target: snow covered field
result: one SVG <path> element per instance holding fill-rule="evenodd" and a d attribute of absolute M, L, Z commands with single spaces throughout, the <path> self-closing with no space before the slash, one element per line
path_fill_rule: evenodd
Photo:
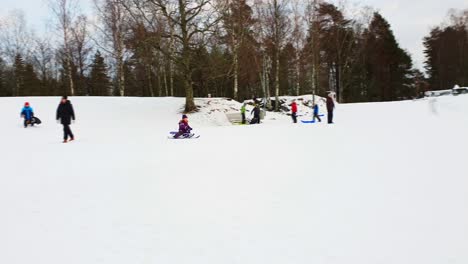
<path fill-rule="evenodd" d="M 59 98 L 0 98 L 0 263 L 7 264 L 318 264 L 468 264 L 468 96 L 450 97 L 427 100 L 388 103 L 339 105 L 336 111 L 336 125 L 316 124 L 292 124 L 288 116 L 269 114 L 264 124 L 257 126 L 229 126 L 227 120 L 215 108 L 228 102 L 215 101 L 198 113 L 190 116 L 191 124 L 202 137 L 197 140 L 167 140 L 167 132 L 176 129 L 183 100 L 176 98 L 153 99 L 133 98 L 71 98 L 78 119 L 73 128 L 78 141 L 61 145 L 62 131 L 54 119 Z M 43 122 L 40 127 L 24 129 L 19 118 L 20 109 L 27 99 Z M 232 101 L 228 108 L 241 106 Z M 208 98 L 197 102 L 206 106 Z"/>

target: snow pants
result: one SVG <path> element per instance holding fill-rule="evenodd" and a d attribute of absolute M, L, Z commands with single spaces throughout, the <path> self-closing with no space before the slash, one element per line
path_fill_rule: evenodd
<path fill-rule="evenodd" d="M 320 123 L 321 121 L 321 119 L 318 114 L 314 114 L 313 119 L 314 123 L 317 118 Z"/>
<path fill-rule="evenodd" d="M 64 134 L 64 141 L 68 140 L 69 136 L 71 138 L 69 139 L 74 139 L 74 136 L 71 130 L 70 125 L 67 125 L 63 124 Z"/>
<path fill-rule="evenodd" d="M 32 123 L 32 119 L 25 119 L 24 121 L 24 125 L 25 129 L 28 125 L 34 126 L 34 123 Z"/>
<path fill-rule="evenodd" d="M 293 123 L 297 123 L 297 113 L 292 113 L 292 115 Z"/>

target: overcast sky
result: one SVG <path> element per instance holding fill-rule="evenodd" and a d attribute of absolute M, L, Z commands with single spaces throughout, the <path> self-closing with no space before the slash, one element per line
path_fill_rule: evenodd
<path fill-rule="evenodd" d="M 385 18 L 389 21 L 396 36 L 402 48 L 408 50 L 412 56 L 416 67 L 422 68 L 424 59 L 422 41 L 423 37 L 427 35 L 431 27 L 438 25 L 446 18 L 448 12 L 450 8 L 463 9 L 468 9 L 468 0 L 350 0 L 350 1 L 370 6 L 380 11 Z M 28 22 L 39 32 L 43 32 L 45 27 L 45 23 L 50 20 L 50 14 L 47 4 L 47 0 L 0 0 L 0 16 L 5 16 L 11 10 L 16 9 L 20 9 L 24 10 Z M 91 0 L 81 0 L 83 8 L 89 12 L 91 4 Z M 332 2 L 337 2 L 340 0 L 332 0 Z"/>

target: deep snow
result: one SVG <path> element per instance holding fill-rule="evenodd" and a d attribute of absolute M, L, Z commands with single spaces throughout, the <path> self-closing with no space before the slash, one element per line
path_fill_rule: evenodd
<path fill-rule="evenodd" d="M 449 97 L 426 100 L 388 103 L 339 105 L 336 111 L 336 124 L 293 125 L 288 116 L 269 114 L 264 124 L 257 126 L 229 126 L 224 116 L 215 109 L 205 108 L 199 113 L 190 116 L 191 124 L 202 137 L 197 140 L 167 140 L 167 133 L 176 128 L 184 100 L 176 98 L 153 99 L 133 98 L 71 98 L 78 120 L 73 127 L 78 141 L 61 145 L 61 128 L 54 119 L 59 98 L 0 98 L 0 264 L 156 264 L 225 264 L 229 263 L 250 264 L 418 264 L 468 264 L 468 174 L 467 170 L 468 132 L 468 96 Z M 18 113 L 25 100 L 30 102 L 43 122 L 40 127 L 24 129 Z M 205 105 L 210 100 L 217 106 L 229 103 L 215 99 L 199 99 L 198 104 Z M 241 105 L 231 102 L 235 108 Z"/>

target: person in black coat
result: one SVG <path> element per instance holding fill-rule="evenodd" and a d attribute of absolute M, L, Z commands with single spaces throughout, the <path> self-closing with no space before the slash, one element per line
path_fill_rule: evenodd
<path fill-rule="evenodd" d="M 68 138 L 70 138 L 70 142 L 74 140 L 74 136 L 70 128 L 71 121 L 75 119 L 75 115 L 73 107 L 67 96 L 63 96 L 57 110 L 56 119 L 63 125 L 64 131 L 64 139 L 63 143 L 67 143 L 68 142 Z"/>
<path fill-rule="evenodd" d="M 333 124 L 333 113 L 335 106 L 335 104 L 333 99 L 330 94 L 326 97 L 326 101 L 328 116 L 328 124 Z"/>
<path fill-rule="evenodd" d="M 254 108 L 251 113 L 251 116 L 253 113 L 253 118 L 250 123 L 251 124 L 259 124 L 261 123 L 260 119 L 261 121 L 261 112 L 260 107 L 256 104 L 254 107 Z"/>

